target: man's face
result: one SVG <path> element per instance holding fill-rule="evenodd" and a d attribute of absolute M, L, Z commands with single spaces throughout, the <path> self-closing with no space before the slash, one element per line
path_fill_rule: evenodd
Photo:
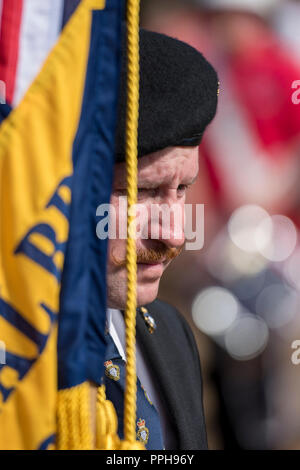
<path fill-rule="evenodd" d="M 163 150 L 141 157 L 138 162 L 138 203 L 144 210 L 137 211 L 138 221 L 137 230 L 139 234 L 136 239 L 137 259 L 137 302 L 138 306 L 152 302 L 157 296 L 160 278 L 168 265 L 180 252 L 184 243 L 184 206 L 187 188 L 195 181 L 198 171 L 198 147 L 169 147 Z M 124 309 L 126 304 L 127 276 L 125 261 L 126 253 L 126 240 L 118 238 L 118 229 L 117 232 L 117 239 L 109 238 L 108 253 L 107 284 L 108 291 L 107 293 L 108 307 Z M 116 227 L 125 226 L 127 217 L 125 204 L 120 202 L 126 195 L 126 170 L 125 163 L 117 163 L 115 167 L 114 181 L 111 202 L 116 212 Z M 154 216 L 161 208 L 174 206 L 179 216 L 167 218 L 160 215 Z"/>

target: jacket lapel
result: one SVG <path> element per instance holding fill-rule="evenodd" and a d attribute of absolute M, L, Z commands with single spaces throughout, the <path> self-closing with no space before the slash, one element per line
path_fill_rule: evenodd
<path fill-rule="evenodd" d="M 184 355 L 178 354 L 178 343 L 172 333 L 172 325 L 165 325 L 163 318 L 163 312 L 158 313 L 151 305 L 147 307 L 149 312 L 154 319 L 157 325 L 156 331 L 152 334 L 150 334 L 139 310 L 137 312 L 137 338 L 143 351 L 150 370 L 152 370 L 156 381 L 159 385 L 161 393 L 163 399 L 170 418 L 170 422 L 177 440 L 177 449 L 194 449 L 205 448 L 199 440 L 199 419 L 197 423 L 197 404 L 195 400 L 195 407 L 191 406 L 190 402 L 188 407 L 185 407 L 187 400 L 193 402 L 193 396 L 195 399 L 195 382 L 188 383 L 186 380 L 189 376 L 185 374 L 185 380 L 182 379 L 182 373 L 187 367 Z M 197 398 L 199 403 L 199 395 Z M 205 435 L 205 429 L 203 431 Z"/>

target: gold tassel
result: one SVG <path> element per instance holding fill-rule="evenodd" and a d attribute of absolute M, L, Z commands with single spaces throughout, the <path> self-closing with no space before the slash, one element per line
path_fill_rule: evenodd
<path fill-rule="evenodd" d="M 57 416 L 57 435 L 56 450 L 93 450 L 93 436 L 91 424 L 90 395 L 90 387 L 88 381 L 81 384 L 67 389 L 65 389 L 58 391 Z"/>
<path fill-rule="evenodd" d="M 118 423 L 116 412 L 112 403 L 112 402 L 106 399 L 105 390 L 105 386 L 103 385 L 98 388 L 97 393 L 96 416 L 96 445 L 97 449 L 102 450 L 117 450 L 120 444 L 120 440 L 117 433 Z"/>

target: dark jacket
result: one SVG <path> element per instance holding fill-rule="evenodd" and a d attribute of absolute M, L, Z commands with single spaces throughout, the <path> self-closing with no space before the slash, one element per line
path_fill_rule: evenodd
<path fill-rule="evenodd" d="M 188 450 L 207 449 L 207 442 L 202 397 L 202 380 L 200 362 L 197 347 L 191 330 L 186 321 L 175 308 L 164 302 L 157 300 L 146 306 L 149 313 L 155 320 L 157 327 L 154 333 L 150 334 L 141 314 L 137 315 L 137 339 L 143 351 L 150 370 L 159 386 L 162 400 L 165 404 L 177 441 L 176 449 Z"/>

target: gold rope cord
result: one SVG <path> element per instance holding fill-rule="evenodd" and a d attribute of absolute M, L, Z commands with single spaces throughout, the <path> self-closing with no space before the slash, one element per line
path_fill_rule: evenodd
<path fill-rule="evenodd" d="M 136 443 L 136 392 L 137 388 L 135 346 L 136 324 L 136 272 L 137 268 L 136 264 L 135 217 L 133 210 L 137 200 L 137 161 L 138 127 L 139 103 L 139 13 L 140 9 L 139 0 L 127 0 L 127 105 L 126 128 L 126 158 L 128 215 L 127 213 L 127 247 L 126 256 L 127 278 L 127 298 L 125 315 L 126 341 L 126 383 L 124 405 L 124 433 L 125 441 L 129 444 Z"/>

